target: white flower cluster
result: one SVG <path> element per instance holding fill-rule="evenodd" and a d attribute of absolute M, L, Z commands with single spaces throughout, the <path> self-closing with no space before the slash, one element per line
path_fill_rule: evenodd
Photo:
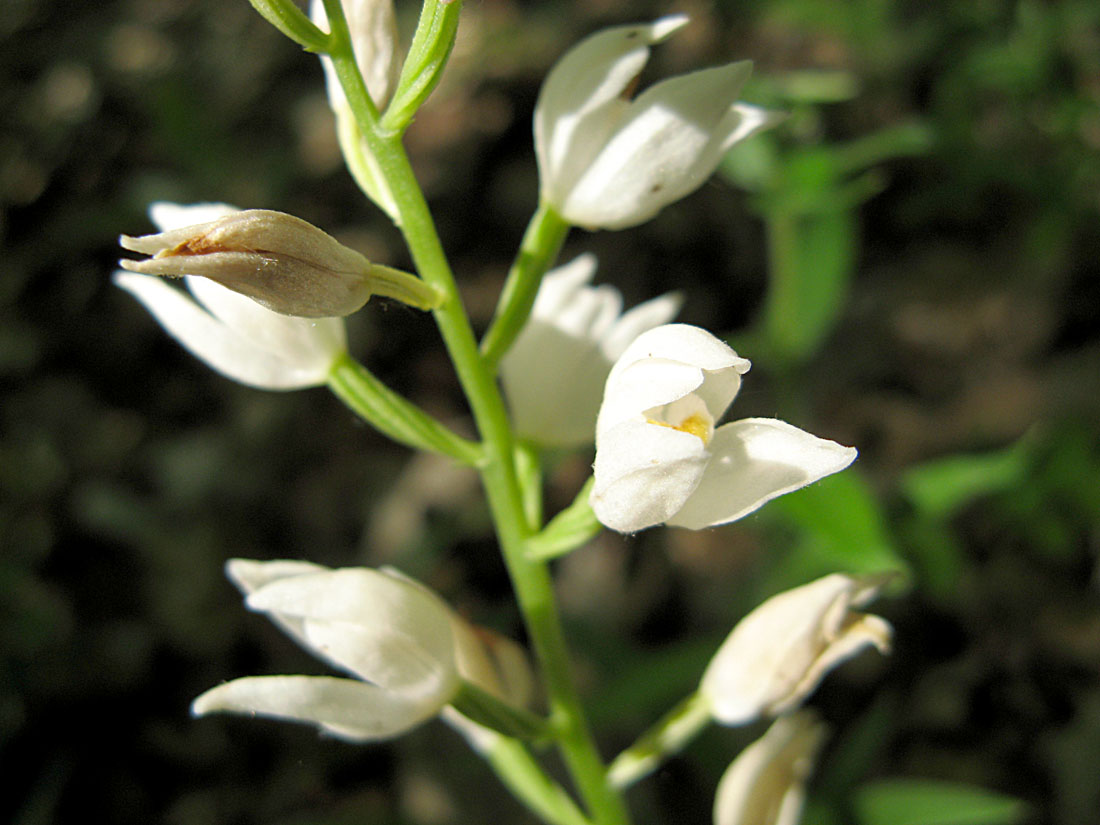
<path fill-rule="evenodd" d="M 661 524 L 697 530 L 738 520 L 770 501 L 848 467 L 857 451 L 773 418 L 752 418 L 720 423 L 751 366 L 722 340 L 695 326 L 671 323 L 682 301 L 669 293 L 622 313 L 622 296 L 611 286 L 591 286 L 597 260 L 584 255 L 545 275 L 525 326 L 500 362 L 500 379 L 517 437 L 542 447 L 573 448 L 596 444 L 589 506 L 601 524 L 626 534 Z M 248 676 L 215 687 L 194 700 L 195 715 L 226 711 L 307 722 L 334 736 L 359 742 L 394 737 L 440 714 L 478 745 L 494 734 L 454 707 L 468 687 L 526 713 L 535 679 L 521 647 L 489 631 L 471 626 L 427 588 L 389 569 L 331 569 L 304 562 L 232 560 L 226 570 L 252 610 L 261 612 L 343 676 Z M 534 132 L 543 203 L 571 225 L 609 230 L 635 226 L 701 185 L 733 144 L 776 122 L 775 115 L 736 101 L 751 67 L 744 61 L 664 80 L 631 100 L 630 91 L 654 46 L 687 23 L 680 16 L 598 32 L 566 54 L 548 76 L 535 109 Z M 314 228 L 302 231 L 288 215 L 242 213 L 222 203 L 182 207 L 160 202 L 150 210 L 161 235 L 125 240 L 130 248 L 156 256 L 115 275 L 116 283 L 136 296 L 174 338 L 217 371 L 250 386 L 281 390 L 324 385 L 347 350 L 343 322 L 335 317 L 300 318 L 298 294 L 288 316 L 256 303 L 284 308 L 285 294 L 269 295 L 266 262 L 282 254 L 310 278 L 318 267 L 345 277 L 371 264 Z M 823 739 L 823 726 L 798 708 L 832 668 L 869 647 L 887 652 L 892 629 L 882 618 L 856 612 L 879 592 L 884 580 L 834 574 L 771 598 L 739 623 L 709 663 L 697 692 L 709 719 L 732 726 L 778 716 L 765 736 L 742 753 L 721 778 L 714 809 L 715 825 L 794 824 L 800 813 L 806 780 Z M 398 64 L 390 0 L 344 0 L 359 64 L 375 101 L 381 105 L 392 91 Z M 231 289 L 190 272 L 191 259 L 164 260 L 207 242 L 212 230 L 263 219 L 265 238 L 286 231 L 295 236 L 283 251 L 219 241 L 217 253 L 234 254 Z M 323 57 L 332 108 L 344 120 L 351 116 L 329 60 Z M 360 306 L 366 287 L 352 279 L 354 296 L 322 307 Z M 196 270 L 225 280 L 224 263 L 211 257 Z M 191 297 L 154 274 L 184 275 Z M 324 25 L 323 6 L 313 2 L 313 17 Z"/>

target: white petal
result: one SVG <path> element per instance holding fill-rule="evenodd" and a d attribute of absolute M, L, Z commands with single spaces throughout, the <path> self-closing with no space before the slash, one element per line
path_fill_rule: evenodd
<path fill-rule="evenodd" d="M 884 652 L 889 643 L 890 627 L 883 619 L 852 612 L 853 598 L 870 590 L 876 594 L 886 579 L 878 577 L 865 579 L 833 574 L 769 598 L 738 623 L 711 660 L 700 683 L 700 692 L 708 699 L 714 719 L 729 725 L 745 724 L 761 716 L 785 712 L 804 700 L 832 668 L 873 644 Z"/>
<path fill-rule="evenodd" d="M 305 366 L 288 362 L 229 327 L 199 307 L 193 300 L 158 277 L 119 271 L 114 274 L 114 282 L 134 295 L 170 334 L 194 355 L 225 376 L 244 384 L 264 389 L 287 390 L 321 385 L 327 381 L 328 364 L 322 371 L 315 362 Z"/>
<path fill-rule="evenodd" d="M 707 454 L 702 441 L 693 435 L 666 427 L 639 421 L 627 421 L 601 434 L 594 465 L 595 484 L 589 501 L 600 523 L 620 532 L 634 532 L 665 521 L 680 508 L 699 482 L 706 466 Z"/>
<path fill-rule="evenodd" d="M 670 296 L 646 303 L 620 318 L 622 296 L 612 286 L 589 287 L 597 263 L 593 255 L 584 255 L 546 275 L 537 295 L 531 317 L 501 362 L 501 378 L 518 434 L 543 445 L 569 447 L 592 443 L 603 389 L 614 358 L 642 330 L 666 321 L 679 302 Z"/>
<path fill-rule="evenodd" d="M 227 561 L 225 567 L 227 576 L 245 596 L 260 588 L 277 580 L 326 571 L 330 569 L 310 562 L 295 560 L 258 561 L 247 559 L 235 558 Z"/>
<path fill-rule="evenodd" d="M 202 694 L 192 703 L 192 713 L 197 716 L 217 712 L 232 712 L 316 724 L 329 733 L 350 740 L 367 741 L 384 739 L 399 735 L 437 714 L 441 708 L 410 701 L 404 697 L 358 681 L 330 677 L 271 676 L 242 678 L 221 685 Z"/>
<path fill-rule="evenodd" d="M 605 357 L 610 363 L 614 363 L 634 340 L 644 332 L 667 323 L 679 312 L 683 302 L 682 295 L 674 292 L 665 294 L 649 300 L 629 310 L 620 317 L 610 332 L 602 338 L 601 349 Z"/>
<path fill-rule="evenodd" d="M 714 825 L 796 825 L 800 816 L 805 794 L 805 784 L 813 768 L 813 762 L 824 740 L 825 727 L 807 712 L 776 720 L 763 737 L 745 749 L 722 775 L 716 794 L 714 812 Z"/>
<path fill-rule="evenodd" d="M 426 589 L 367 568 L 347 568 L 278 580 L 252 593 L 247 600 L 248 607 L 283 617 L 304 619 L 303 634 L 311 647 L 327 659 L 369 681 L 396 689 L 426 692 L 447 692 L 454 674 L 454 645 L 450 622 L 450 609 Z"/>
<path fill-rule="evenodd" d="M 666 324 L 639 335 L 616 362 L 608 378 L 597 426 L 597 445 L 604 431 L 649 410 L 669 404 L 691 393 L 699 394 L 714 420 L 720 418 L 740 387 L 740 376 L 750 369 L 750 362 L 740 357 L 726 344 L 701 328 L 682 324 Z"/>
<path fill-rule="evenodd" d="M 745 419 L 718 427 L 709 446 L 712 456 L 705 473 L 694 493 L 679 512 L 668 520 L 668 524 L 695 529 L 731 522 L 751 513 L 773 498 L 798 489 L 845 468 L 856 458 L 857 450 L 825 439 L 818 438 L 782 421 L 771 419 Z"/>
<path fill-rule="evenodd" d="M 596 272 L 598 262 L 596 256 L 589 252 L 576 257 L 571 261 L 546 273 L 541 283 L 532 308 L 531 317 L 552 320 L 573 301 L 578 293 L 591 282 Z"/>
<path fill-rule="evenodd" d="M 750 104 L 737 103 L 730 109 L 717 131 L 725 135 L 719 147 L 719 154 L 722 155 L 734 145 L 761 131 L 774 127 L 786 119 L 786 113 L 770 111 Z"/>
<path fill-rule="evenodd" d="M 793 686 L 785 699 L 777 701 L 770 707 L 769 712 L 776 714 L 786 713 L 798 706 L 813 693 L 827 674 L 836 667 L 870 647 L 875 647 L 882 653 L 889 653 L 893 629 L 886 620 L 874 615 L 859 615 L 856 619 L 850 622 L 839 635 L 835 637 L 813 662 L 799 682 Z"/>
<path fill-rule="evenodd" d="M 335 358 L 347 349 L 343 318 L 304 318 L 285 315 L 268 310 L 252 299 L 231 290 L 207 278 L 186 275 L 184 279 L 195 298 L 224 323 L 260 347 L 269 351 L 298 368 L 326 376 Z"/>
<path fill-rule="evenodd" d="M 651 24 L 619 27 L 601 31 L 587 38 L 564 55 L 547 76 L 536 104 L 534 123 L 535 144 L 544 198 L 557 206 L 616 127 L 628 104 L 621 96 L 622 92 L 640 73 L 649 56 L 649 46 L 663 40 L 688 22 L 686 17 L 674 16 L 660 19 Z"/>
<path fill-rule="evenodd" d="M 619 229 L 639 224 L 653 217 L 661 208 L 695 190 L 712 174 L 723 153 L 729 129 L 738 125 L 726 118 L 751 70 L 751 62 L 745 61 L 670 78 L 648 89 L 630 105 L 621 124 L 570 189 L 559 211 L 572 223 L 582 226 Z"/>

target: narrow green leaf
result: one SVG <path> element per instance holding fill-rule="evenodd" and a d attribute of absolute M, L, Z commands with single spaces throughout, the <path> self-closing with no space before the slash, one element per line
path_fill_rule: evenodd
<path fill-rule="evenodd" d="M 1011 488 L 1020 482 L 1030 470 L 1033 438 L 1026 435 L 1013 444 L 1001 450 L 980 454 L 956 455 L 925 463 L 908 470 L 901 480 L 901 489 L 917 510 L 929 517 L 944 518 L 966 506 L 977 498 Z"/>
<path fill-rule="evenodd" d="M 1020 821 L 1026 812 L 1026 807 L 1021 800 L 980 787 L 944 781 L 912 779 L 889 779 L 864 785 L 856 794 L 854 803 L 860 825 L 1011 825 Z"/>

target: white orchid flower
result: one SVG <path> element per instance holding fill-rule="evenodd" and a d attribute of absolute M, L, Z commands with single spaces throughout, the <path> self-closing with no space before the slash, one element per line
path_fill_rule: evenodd
<path fill-rule="evenodd" d="M 116 284 L 134 295 L 175 339 L 193 354 L 221 374 L 246 385 L 276 391 L 324 385 L 332 365 L 347 347 L 343 320 L 336 318 L 304 319 L 279 314 L 206 278 L 187 276 L 183 278 L 193 298 L 156 276 L 120 271 L 113 276 Z M 239 211 L 223 203 L 184 206 L 168 203 L 154 203 L 149 210 L 152 220 L 163 232 L 211 221 Z"/>
<path fill-rule="evenodd" d="M 595 481 L 590 502 L 599 521 L 620 532 L 632 532 L 661 523 L 695 529 L 727 523 L 747 515 L 774 497 L 796 490 L 850 465 L 858 451 L 812 435 L 778 419 L 751 418 L 715 426 L 736 395 L 750 364 L 719 339 L 699 328 L 679 323 L 654 328 L 636 338 L 611 369 L 597 423 Z"/>
<path fill-rule="evenodd" d="M 519 696 L 525 689 L 514 681 L 509 688 L 503 680 L 516 677 L 519 649 L 485 642 L 496 637 L 466 624 L 431 590 L 393 570 L 360 568 L 331 569 L 305 562 L 289 561 L 261 562 L 237 559 L 227 563 L 227 574 L 246 595 L 246 605 L 265 614 L 310 652 L 355 678 L 312 676 L 262 676 L 238 678 L 205 692 L 193 702 L 192 713 L 233 712 L 315 724 L 329 734 L 352 741 L 370 741 L 394 737 L 441 713 L 459 692 L 464 680 L 506 700 Z"/>
<path fill-rule="evenodd" d="M 714 825 L 796 825 L 800 819 L 805 798 L 805 787 L 825 737 L 825 726 L 810 712 L 805 711 L 776 720 L 762 738 L 747 747 L 733 762 L 722 776 L 717 789 L 714 807 Z"/>
<path fill-rule="evenodd" d="M 709 706 L 713 719 L 728 725 L 746 724 L 760 717 L 786 713 L 799 705 L 817 686 L 830 670 L 871 646 L 886 654 L 890 648 L 892 628 L 884 619 L 852 610 L 870 602 L 889 578 L 883 576 L 858 578 L 842 574 L 833 574 L 770 598 L 749 614 L 732 631 L 706 669 L 699 690 Z"/>
<path fill-rule="evenodd" d="M 648 59 L 651 45 L 661 42 L 689 21 L 685 16 L 669 16 L 648 24 L 611 28 L 592 35 L 566 53 L 553 68 L 542 86 L 535 110 L 534 135 L 543 199 L 570 223 L 587 228 L 622 229 L 651 219 L 660 209 L 694 191 L 713 173 L 724 153 L 736 143 L 777 122 L 775 115 L 736 100 L 751 71 L 751 62 L 743 61 L 682 75 L 658 83 L 631 101 L 629 92 Z"/>
<path fill-rule="evenodd" d="M 621 315 L 622 296 L 613 286 L 589 286 L 597 268 L 596 257 L 587 253 L 545 275 L 526 325 L 500 363 L 501 380 L 519 436 L 547 446 L 574 447 L 592 443 L 604 383 L 615 361 L 638 334 L 665 323 L 675 315 L 681 303 L 679 296 L 669 293 L 646 302 Z"/>

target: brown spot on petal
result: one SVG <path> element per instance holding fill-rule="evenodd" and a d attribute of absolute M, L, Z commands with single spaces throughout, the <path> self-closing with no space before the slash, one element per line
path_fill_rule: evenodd
<path fill-rule="evenodd" d="M 640 82 L 641 75 L 638 74 L 629 82 L 619 94 L 619 98 L 623 100 L 628 101 L 632 99 Z"/>

